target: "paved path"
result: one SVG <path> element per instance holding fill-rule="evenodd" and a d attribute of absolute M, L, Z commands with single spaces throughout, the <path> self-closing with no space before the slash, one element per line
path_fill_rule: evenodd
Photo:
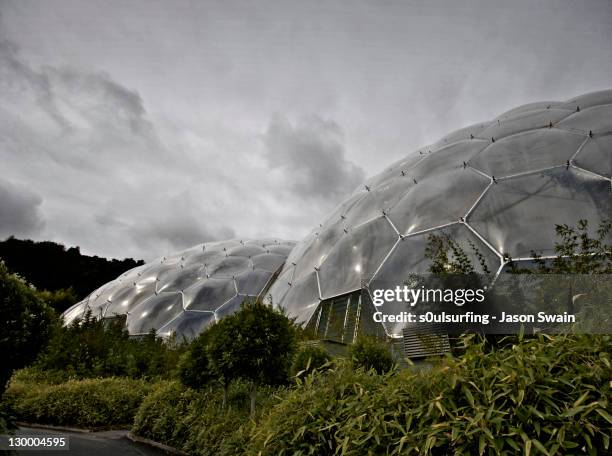
<path fill-rule="evenodd" d="M 111 431 L 84 433 L 49 430 L 22 427 L 17 431 L 15 436 L 22 437 L 60 437 L 65 436 L 69 437 L 69 450 L 58 451 L 46 450 L 39 451 L 35 450 L 20 451 L 17 454 L 25 456 L 49 456 L 53 455 L 76 456 L 96 456 L 100 455 L 123 456 L 157 456 L 166 455 L 167 453 L 161 450 L 139 443 L 134 442 L 127 438 L 127 431 Z"/>

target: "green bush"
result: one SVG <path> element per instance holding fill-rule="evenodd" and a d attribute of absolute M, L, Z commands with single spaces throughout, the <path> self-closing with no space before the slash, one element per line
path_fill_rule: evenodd
<path fill-rule="evenodd" d="M 310 374 L 317 369 L 320 370 L 324 366 L 331 361 L 331 357 L 323 348 L 310 344 L 305 344 L 299 349 L 294 358 L 291 369 L 291 376 L 298 378 L 302 378 Z"/>
<path fill-rule="evenodd" d="M 545 336 L 521 341 L 500 349 L 485 347 L 483 343 L 469 343 L 462 359 L 447 359 L 428 371 L 416 373 L 407 370 L 377 375 L 373 371 L 353 370 L 342 363 L 329 373 L 316 374 L 286 394 L 281 402 L 272 409 L 253 430 L 248 445 L 248 454 L 277 455 L 302 454 L 335 455 L 390 454 L 564 454 L 572 453 L 608 454 L 612 429 L 610 399 L 612 371 L 610 361 L 612 344 L 610 336 Z"/>
<path fill-rule="evenodd" d="M 394 366 L 394 361 L 390 349 L 388 345 L 372 337 L 362 336 L 351 346 L 350 353 L 351 359 L 354 367 L 357 368 L 361 367 L 367 370 L 373 369 L 379 374 L 390 371 Z"/>
<path fill-rule="evenodd" d="M 49 340 L 51 329 L 57 321 L 53 311 L 39 296 L 36 290 L 17 275 L 9 272 L 4 263 L 0 259 L 0 352 L 2 356 L 2 362 L 0 362 L 0 395 L 3 391 L 6 383 L 11 376 L 13 370 L 21 368 L 32 362 Z"/>
<path fill-rule="evenodd" d="M 69 426 L 88 428 L 93 427 L 124 427 L 131 424 L 139 405 L 151 389 L 153 385 L 144 381 L 125 378 L 111 378 L 76 380 L 72 379 L 62 383 L 53 383 L 56 379 L 52 378 L 50 384 L 40 381 L 45 374 L 30 370 L 24 373 L 18 373 L 11 380 L 2 400 L 13 412 L 18 420 L 33 423 Z"/>
<path fill-rule="evenodd" d="M 253 421 L 250 416 L 247 398 L 249 397 L 249 385 L 243 381 L 235 381 L 230 386 L 227 407 L 223 408 L 220 391 L 222 386 L 211 382 L 207 388 L 198 390 L 183 387 L 178 381 L 158 385 L 143 401 L 135 417 L 132 433 L 170 445 L 196 455 L 221 455 L 233 456 L 243 453 L 256 420 L 278 400 L 274 389 L 264 386 L 258 414 Z"/>
<path fill-rule="evenodd" d="M 153 332 L 139 339 L 131 338 L 122 320 L 99 320 L 87 313 L 82 320 L 77 320 L 66 327 L 60 326 L 56 327 L 47 347 L 36 360 L 35 365 L 39 370 L 62 370 L 70 377 L 85 378 L 94 377 L 123 376 L 135 378 L 146 377 L 158 377 L 167 378 L 172 375 L 177 366 L 179 358 L 184 348 L 171 341 L 165 342 Z"/>
<path fill-rule="evenodd" d="M 178 364 L 178 376 L 183 385 L 191 388 L 198 389 L 203 387 L 209 383 L 214 377 L 207 350 L 207 344 L 212 331 L 205 331 L 190 343 L 185 353 L 182 355 Z"/>

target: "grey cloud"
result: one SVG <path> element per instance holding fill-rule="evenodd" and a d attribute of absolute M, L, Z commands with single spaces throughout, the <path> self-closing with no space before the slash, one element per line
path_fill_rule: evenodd
<path fill-rule="evenodd" d="M 363 170 L 346 159 L 342 130 L 336 123 L 313 115 L 308 117 L 303 117 L 293 125 L 286 117 L 274 116 L 271 120 L 264 139 L 266 147 L 266 157 L 271 167 L 281 169 L 286 175 L 287 182 L 295 192 L 304 197 L 324 199 L 333 199 L 344 196 L 354 189 L 364 180 L 365 174 Z"/>
<path fill-rule="evenodd" d="M 44 227 L 45 223 L 43 215 L 40 207 L 43 201 L 41 196 L 22 187 L 13 184 L 7 181 L 0 180 L 0 238 L 4 238 L 11 235 L 19 236 L 30 235 L 39 231 Z"/>

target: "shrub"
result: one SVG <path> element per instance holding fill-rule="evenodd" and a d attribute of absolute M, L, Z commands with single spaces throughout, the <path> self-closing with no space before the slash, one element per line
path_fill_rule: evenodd
<path fill-rule="evenodd" d="M 324 366 L 331 361 L 331 357 L 323 348 L 310 344 L 305 344 L 299 349 L 294 358 L 291 369 L 291 375 L 298 378 L 307 376 L 316 370 L 320 370 Z"/>
<path fill-rule="evenodd" d="M 14 412 L 18 420 L 34 423 L 81 427 L 123 427 L 132 423 L 137 408 L 153 386 L 145 381 L 123 378 L 114 378 L 71 380 L 57 384 L 23 381 L 35 378 L 31 375 L 38 375 L 31 372 L 13 377 L 2 399 Z"/>
<path fill-rule="evenodd" d="M 229 391 L 228 407 L 223 408 L 220 392 L 221 384 L 210 383 L 208 388 L 197 390 L 183 387 L 178 381 L 158 385 L 142 403 L 134 419 L 132 433 L 170 445 L 196 455 L 232 456 L 243 454 L 255 422 L 251 420 L 246 399 L 249 395 L 249 384 L 243 381 L 232 382 Z M 262 387 L 265 393 L 260 401 L 259 416 L 269 410 L 270 406 L 278 400 L 270 387 Z"/>
<path fill-rule="evenodd" d="M 178 376 L 183 385 L 191 388 L 198 389 L 203 387 L 209 383 L 214 377 L 207 350 L 207 345 L 211 331 L 205 331 L 192 341 L 185 353 L 181 357 L 178 366 Z"/>
<path fill-rule="evenodd" d="M 333 455 L 390 454 L 537 454 L 567 454 L 571 453 L 608 454 L 612 429 L 610 410 L 612 340 L 610 336 L 541 336 L 527 340 L 519 340 L 501 349 L 485 347 L 485 342 L 474 343 L 469 337 L 464 340 L 467 346 L 465 355 L 459 359 L 448 358 L 430 370 L 416 373 L 408 370 L 377 375 L 372 371 L 355 371 L 340 363 L 331 374 L 316 374 L 288 393 L 252 433 L 248 446 L 248 454 L 275 455 L 302 454 Z"/>
<path fill-rule="evenodd" d="M 33 361 L 40 351 L 46 344 L 50 336 L 51 328 L 56 321 L 53 310 L 41 300 L 35 289 L 18 276 L 9 272 L 4 264 L 0 259 L 0 353 L 2 353 L 2 361 L 0 365 L 0 395 L 4 390 L 5 384 L 9 379 L 13 370 L 21 368 Z"/>
<path fill-rule="evenodd" d="M 98 320 L 87 313 L 82 320 L 77 320 L 66 327 L 59 326 L 55 328 L 48 346 L 37 359 L 35 365 L 39 370 L 61 370 L 66 372 L 68 376 L 82 378 L 92 377 L 125 376 L 134 378 L 145 377 L 169 377 L 176 368 L 180 355 L 184 348 L 173 343 L 173 341 L 165 342 L 153 332 L 140 339 L 130 338 L 122 319 L 108 320 Z"/>
<path fill-rule="evenodd" d="M 361 367 L 367 370 L 373 369 L 379 374 L 390 371 L 394 365 L 393 357 L 387 344 L 372 337 L 362 336 L 351 346 L 350 352 L 352 363 L 355 368 Z"/>

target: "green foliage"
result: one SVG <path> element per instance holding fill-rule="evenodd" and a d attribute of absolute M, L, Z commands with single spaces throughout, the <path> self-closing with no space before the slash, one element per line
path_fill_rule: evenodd
<path fill-rule="evenodd" d="M 332 357 L 322 348 L 316 345 L 310 344 L 303 344 L 295 356 L 291 368 L 291 376 L 298 378 L 304 378 L 316 370 L 320 370 L 326 367 L 328 367 Z"/>
<path fill-rule="evenodd" d="M 243 454 L 250 435 L 255 424 L 250 418 L 245 399 L 249 393 L 249 386 L 243 381 L 232 382 L 229 390 L 228 407 L 223 408 L 221 403 L 218 384 L 211 383 L 208 388 L 199 390 L 185 388 L 178 382 L 163 383 L 158 385 L 142 403 L 135 417 L 132 433 L 164 443 L 196 455 L 232 456 Z M 279 398 L 273 394 L 274 390 L 268 387 L 263 387 L 265 393 L 260 404 L 259 413 L 266 413 Z"/>
<path fill-rule="evenodd" d="M 78 302 L 78 299 L 72 287 L 65 289 L 60 289 L 52 291 L 46 290 L 42 290 L 38 291 L 39 297 L 59 314 Z"/>
<path fill-rule="evenodd" d="M 352 364 L 354 368 L 364 368 L 366 371 L 372 369 L 379 374 L 392 370 L 394 366 L 394 361 L 389 347 L 387 344 L 372 337 L 364 336 L 360 336 L 350 348 L 350 355 Z"/>
<path fill-rule="evenodd" d="M 114 259 L 110 260 L 95 256 L 82 255 L 78 247 L 67 248 L 60 244 L 48 241 L 38 242 L 30 240 L 22 240 L 11 237 L 4 241 L 0 241 L 0 256 L 11 270 L 19 274 L 40 289 L 52 291 L 73 289 L 78 300 L 84 299 L 91 291 L 116 278 L 124 272 L 144 263 L 142 260 L 136 261 L 130 258 L 122 260 Z M 57 307 L 57 311 L 63 311 L 67 308 Z M 55 302 L 60 305 L 60 300 Z M 64 301 L 63 305 L 68 303 Z"/>
<path fill-rule="evenodd" d="M 20 368 L 32 362 L 49 339 L 51 330 L 56 321 L 53 310 L 41 300 L 36 291 L 17 275 L 10 273 L 4 263 L 0 260 L 0 353 L 2 353 L 2 362 L 0 362 L 0 395 L 13 370 Z"/>
<path fill-rule="evenodd" d="M 34 423 L 90 428 L 91 427 L 123 427 L 131 423 L 138 407 L 153 385 L 145 381 L 125 378 L 113 378 L 77 380 L 73 379 L 60 383 L 44 383 L 40 381 L 46 374 L 30 370 L 22 375 L 16 374 L 11 380 L 2 401 L 10 407 L 18 420 Z"/>
<path fill-rule="evenodd" d="M 82 320 L 77 320 L 67 327 L 57 326 L 46 350 L 40 355 L 35 364 L 40 370 L 61 370 L 69 376 L 81 378 L 90 377 L 122 376 L 135 377 L 169 377 L 176 367 L 183 348 L 170 342 L 165 342 L 153 332 L 139 339 L 130 338 L 122 319 L 108 320 L 98 320 L 87 313 Z"/>
<path fill-rule="evenodd" d="M 458 243 L 449 236 L 445 234 L 441 235 L 434 235 L 432 234 L 428 236 L 428 243 L 425 250 L 425 257 L 431 261 L 429 272 L 437 274 L 474 274 L 476 271 L 472 261 L 462 245 Z M 477 260 L 480 266 L 481 271 L 486 274 L 490 273 L 484 256 L 473 242 L 468 241 L 469 246 L 474 256 Z"/>
<path fill-rule="evenodd" d="M 407 370 L 378 375 L 371 371 L 354 370 L 340 362 L 329 373 L 317 373 L 285 394 L 282 401 L 263 417 L 251 436 L 246 454 L 291 455 L 435 454 L 565 454 L 579 452 L 590 454 L 607 454 L 612 430 L 612 418 L 609 404 L 612 373 L 610 357 L 612 344 L 610 336 L 540 336 L 529 340 L 520 340 L 501 349 L 485 347 L 483 343 L 465 337 L 466 353 L 461 359 L 448 359 L 428 371 L 414 372 Z"/>
<path fill-rule="evenodd" d="M 520 268 L 510 259 L 513 273 L 565 274 L 612 274 L 612 246 L 609 242 L 612 225 L 612 221 L 605 221 L 601 222 L 595 233 L 595 237 L 592 237 L 589 231 L 589 225 L 587 220 L 580 220 L 576 227 L 565 225 L 556 225 L 555 229 L 557 237 L 555 245 L 555 257 L 550 262 L 543 259 L 539 253 L 531 251 L 531 255 L 535 258 L 536 269 Z"/>
<path fill-rule="evenodd" d="M 202 388 L 215 378 L 209 359 L 207 348 L 210 336 L 214 331 L 209 330 L 204 332 L 191 342 L 185 353 L 181 356 L 178 367 L 178 376 L 182 384 L 188 387 L 196 389 Z"/>
<path fill-rule="evenodd" d="M 277 309 L 259 302 L 245 302 L 239 311 L 225 318 L 211 327 L 207 349 L 212 369 L 225 385 L 236 379 L 243 379 L 251 382 L 251 412 L 255 413 L 255 399 L 257 385 L 273 385 L 287 382 L 292 359 L 296 346 L 297 333 L 293 322 Z"/>

